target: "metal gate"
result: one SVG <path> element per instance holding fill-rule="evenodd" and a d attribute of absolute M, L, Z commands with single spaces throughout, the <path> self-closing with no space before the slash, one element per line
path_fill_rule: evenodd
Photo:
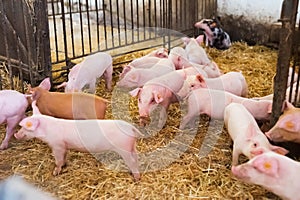
<path fill-rule="evenodd" d="M 179 44 L 175 41 L 185 34 L 186 35 L 193 36 L 195 32 L 194 23 L 198 20 L 205 17 L 210 17 L 216 14 L 216 0 L 115 0 L 48 0 L 48 12 L 50 32 L 50 39 L 52 60 L 52 64 L 59 67 L 53 67 L 53 72 L 59 74 L 58 79 L 61 71 L 63 76 L 73 64 L 73 60 L 84 57 L 94 52 L 103 51 L 109 52 L 112 56 L 116 56 L 159 46 L 163 46 L 169 48 Z"/>
<path fill-rule="evenodd" d="M 41 0 L 32 1 L 20 0 L 0 0 L 0 18 L 1 22 L 0 31 L 0 42 L 2 46 L 0 49 L 0 89 L 17 89 L 24 92 L 24 83 L 26 82 L 34 85 L 38 81 L 45 77 L 50 75 L 51 71 L 50 54 L 50 50 L 48 34 L 48 25 L 46 20 L 47 18 L 45 11 L 46 6 L 46 2 Z"/>

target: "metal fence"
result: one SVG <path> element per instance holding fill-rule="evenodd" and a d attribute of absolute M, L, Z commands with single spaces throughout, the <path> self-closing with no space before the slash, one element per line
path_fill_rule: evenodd
<path fill-rule="evenodd" d="M 50 37 L 52 64 L 60 64 L 61 68 L 53 68 L 54 72 L 64 71 L 73 65 L 72 60 L 84 57 L 94 52 L 101 51 L 108 51 L 112 56 L 116 56 L 157 46 L 164 46 L 168 48 L 176 45 L 176 40 L 185 34 L 191 36 L 195 34 L 194 23 L 200 19 L 206 17 L 210 17 L 216 14 L 216 0 L 116 0 L 48 0 L 48 13 L 50 32 Z"/>

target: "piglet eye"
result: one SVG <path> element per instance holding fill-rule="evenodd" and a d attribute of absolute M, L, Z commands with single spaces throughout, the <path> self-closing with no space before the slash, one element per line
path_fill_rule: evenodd
<path fill-rule="evenodd" d="M 257 143 L 253 143 L 253 147 L 255 148 L 259 146 L 258 145 Z"/>
<path fill-rule="evenodd" d="M 151 103 L 154 103 L 155 102 L 154 97 L 151 101 Z"/>
<path fill-rule="evenodd" d="M 193 84 L 191 84 L 192 89 L 195 85 Z"/>
<path fill-rule="evenodd" d="M 141 102 L 141 100 L 142 99 L 138 98 L 138 101 Z"/>

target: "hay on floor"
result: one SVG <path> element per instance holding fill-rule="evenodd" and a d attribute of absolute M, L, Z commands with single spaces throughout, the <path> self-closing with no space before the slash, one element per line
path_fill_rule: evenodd
<path fill-rule="evenodd" d="M 188 131 L 183 133 L 178 130 L 181 118 L 180 104 L 174 104 L 169 108 L 167 124 L 163 129 L 137 141 L 137 149 L 140 154 L 140 168 L 144 170 L 140 182 L 134 182 L 121 158 L 113 153 L 104 154 L 97 157 L 101 162 L 96 159 L 91 154 L 74 151 L 69 151 L 67 157 L 67 165 L 59 176 L 51 176 L 54 168 L 54 161 L 51 151 L 47 145 L 37 140 L 23 141 L 12 140 L 8 149 L 0 152 L 1 157 L 0 164 L 0 180 L 15 174 L 20 174 L 29 182 L 61 199 L 170 199 L 257 199 L 279 199 L 275 195 L 258 186 L 242 183 L 231 176 L 231 155 L 232 151 L 231 140 L 223 126 L 222 122 L 216 121 L 209 122 L 208 117 L 202 115 L 198 128 L 194 134 Z M 247 44 L 237 42 L 229 50 L 221 51 L 214 49 L 206 49 L 208 54 L 219 66 L 223 72 L 236 71 L 242 71 L 249 86 L 249 97 L 254 97 L 266 95 L 272 92 L 272 78 L 275 72 L 277 56 L 277 51 L 261 46 L 248 46 Z M 97 95 L 111 100 L 107 114 L 108 119 L 124 119 L 133 123 L 138 127 L 138 115 L 137 100 L 128 96 L 126 93 L 120 94 L 115 91 L 111 93 L 105 92 L 103 80 L 97 90 Z M 113 80 L 114 84 L 118 79 L 119 71 L 115 71 Z M 143 55 L 141 52 L 127 57 L 134 58 Z M 181 154 L 175 155 L 180 148 L 184 150 Z M 0 132 L 3 139 L 4 125 Z M 168 144 L 172 144 L 166 151 L 165 148 Z M 113 66 L 120 70 L 122 66 Z M 156 155 L 152 152 L 162 151 Z M 122 61 L 128 58 L 117 58 Z"/>

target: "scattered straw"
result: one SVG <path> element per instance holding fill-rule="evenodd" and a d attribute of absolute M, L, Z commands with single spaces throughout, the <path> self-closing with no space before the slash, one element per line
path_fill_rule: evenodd
<path fill-rule="evenodd" d="M 112 153 L 99 156 L 104 162 L 99 162 L 90 154 L 73 151 L 69 151 L 67 157 L 67 165 L 59 176 L 52 176 L 52 171 L 54 167 L 54 161 L 51 151 L 47 145 L 37 140 L 25 141 L 18 141 L 12 140 L 8 149 L 0 152 L 1 157 L 0 164 L 0 179 L 4 179 L 13 174 L 20 174 L 28 181 L 40 188 L 62 199 L 168 199 L 279 199 L 274 195 L 258 186 L 243 183 L 233 178 L 230 171 L 231 163 L 231 141 L 225 129 L 211 126 L 213 134 L 207 135 L 209 122 L 206 116 L 201 117 L 197 132 L 194 138 L 191 133 L 180 133 L 178 127 L 180 123 L 181 115 L 178 103 L 170 107 L 167 124 L 162 130 L 152 136 L 137 140 L 137 150 L 142 154 L 163 148 L 172 142 L 182 148 L 186 148 L 185 152 L 162 169 L 154 170 L 159 166 L 168 162 L 174 154 L 171 150 L 157 156 L 141 156 L 140 163 L 141 169 L 145 170 L 139 182 L 134 182 L 125 165 L 118 155 Z M 224 72 L 235 71 L 242 71 L 249 85 L 249 97 L 266 95 L 272 92 L 272 79 L 275 71 L 277 56 L 277 51 L 261 46 L 249 46 L 244 43 L 234 43 L 230 50 L 222 51 L 214 49 L 207 49 L 208 54 L 220 67 Z M 107 113 L 107 118 L 114 119 L 125 119 L 138 126 L 138 115 L 137 100 L 128 96 L 130 102 L 122 102 L 124 98 L 118 96 L 109 106 Z M 97 94 L 108 99 L 112 100 L 112 93 L 105 92 L 103 80 L 97 90 Z M 114 62 L 124 61 L 129 58 L 140 57 L 144 53 L 137 53 Z M 199 156 L 199 148 L 212 149 L 205 155 Z M 114 70 L 114 85 L 118 78 L 120 71 Z M 216 141 L 214 145 L 204 144 L 203 140 Z M 124 116 L 124 109 L 130 110 L 128 116 Z M 186 144 L 182 141 L 191 141 L 191 144 Z M 175 137 L 181 134 L 180 141 Z M 120 70 L 121 66 L 114 67 Z M 117 168 L 123 171 L 112 170 Z M 4 127 L 1 132 L 4 133 Z"/>

